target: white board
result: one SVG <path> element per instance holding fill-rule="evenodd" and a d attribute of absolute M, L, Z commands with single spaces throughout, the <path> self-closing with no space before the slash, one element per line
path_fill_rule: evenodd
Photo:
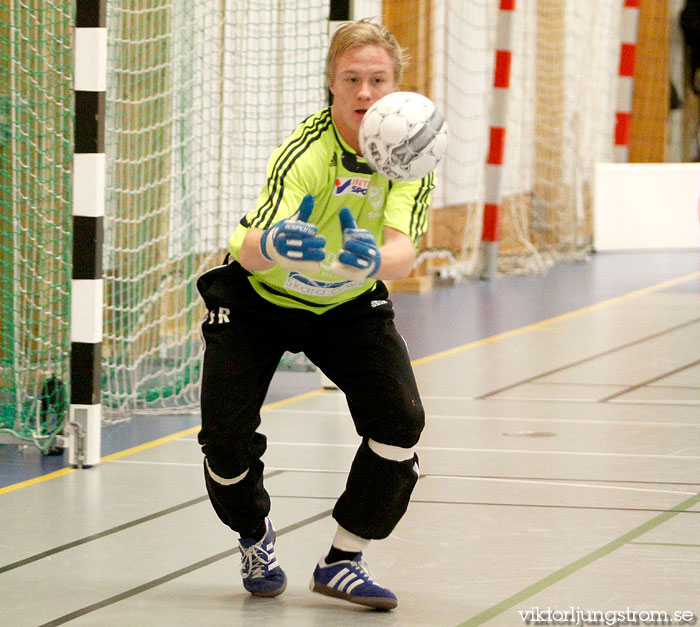
<path fill-rule="evenodd" d="M 598 251 L 617 250 L 700 248 L 700 163 L 634 163 L 630 164 L 600 163 L 595 165 L 594 188 L 594 249 Z"/>

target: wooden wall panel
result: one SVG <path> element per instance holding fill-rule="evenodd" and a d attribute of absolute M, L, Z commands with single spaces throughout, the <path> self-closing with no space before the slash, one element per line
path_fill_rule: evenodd
<path fill-rule="evenodd" d="M 388 27 L 396 37 L 402 47 L 407 51 L 409 58 L 409 63 L 404 73 L 404 79 L 400 89 L 411 91 L 415 91 L 431 98 L 432 62 L 432 19 L 431 0 L 383 0 L 382 7 L 382 23 Z"/>
<path fill-rule="evenodd" d="M 664 162 L 666 155 L 667 126 L 670 94 L 669 71 L 669 35 L 668 0 L 641 0 L 635 67 L 635 78 L 629 148 L 629 162 Z"/>

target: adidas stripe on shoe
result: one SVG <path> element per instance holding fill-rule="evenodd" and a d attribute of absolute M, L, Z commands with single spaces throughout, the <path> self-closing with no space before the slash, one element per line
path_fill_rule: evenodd
<path fill-rule="evenodd" d="M 279 595 L 286 589 L 287 579 L 285 574 L 277 562 L 274 551 L 274 546 L 276 535 L 270 520 L 266 519 L 266 534 L 260 541 L 256 542 L 252 539 L 240 538 L 239 543 L 241 558 L 241 572 L 245 589 L 255 596 L 272 597 Z"/>
<path fill-rule="evenodd" d="M 388 610 L 395 608 L 398 604 L 397 597 L 389 590 L 376 583 L 360 553 L 352 560 L 345 560 L 326 565 L 323 557 L 316 567 L 310 583 L 310 589 L 315 592 L 377 609 Z"/>

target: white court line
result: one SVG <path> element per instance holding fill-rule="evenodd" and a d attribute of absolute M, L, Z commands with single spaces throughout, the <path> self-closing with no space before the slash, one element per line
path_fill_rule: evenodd
<path fill-rule="evenodd" d="M 601 457 L 622 457 L 683 459 L 694 460 L 700 459 L 700 456 L 689 456 L 671 455 L 649 454 L 617 453 L 593 452 L 561 451 L 545 451 L 518 449 L 487 449 L 469 448 L 447 447 L 423 447 L 417 446 L 416 451 L 424 450 L 458 452 L 478 452 L 501 453 L 531 454 L 554 455 L 598 456 Z"/>
<path fill-rule="evenodd" d="M 652 405 L 675 405 L 679 406 L 700 405 L 700 400 L 689 399 L 679 400 L 671 400 L 651 399 L 647 400 L 639 399 L 626 399 L 623 397 L 612 399 L 606 402 L 610 403 L 625 404 Z"/>
<path fill-rule="evenodd" d="M 665 490 L 619 486 L 606 486 L 574 481 L 551 481 L 510 478 L 459 477 L 450 475 L 430 474 L 424 474 L 423 479 L 442 479 L 466 481 L 483 482 L 522 483 L 538 485 L 588 488 L 670 494 L 695 495 L 696 492 Z M 313 469 L 303 468 L 266 466 L 266 471 L 280 471 L 315 474 L 347 474 L 348 470 Z M 119 460 L 110 460 L 106 463 L 151 465 L 160 466 L 180 466 L 201 468 L 201 463 L 186 463 L 164 462 L 129 460 L 117 459 Z"/>
<path fill-rule="evenodd" d="M 136 460 L 114 459 L 110 459 L 102 463 L 117 464 L 139 464 L 143 465 L 166 466 L 172 466 L 191 467 L 202 468 L 202 463 L 168 462 L 156 461 Z"/>
<path fill-rule="evenodd" d="M 103 463 L 115 464 L 113 463 L 122 464 L 142 465 L 161 466 L 178 466 L 202 468 L 202 463 L 183 463 L 137 460 L 113 459 Z M 303 473 L 345 474 L 348 474 L 348 470 L 314 469 L 310 469 L 286 467 L 276 467 L 265 465 L 265 471 L 283 471 Z"/>
<path fill-rule="evenodd" d="M 488 397 L 491 399 L 499 400 L 516 401 L 564 403 L 596 404 L 613 403 L 635 405 L 639 404 L 654 405 L 674 405 L 683 406 L 700 404 L 700 401 L 690 400 L 673 400 L 651 399 L 647 400 L 631 399 L 625 399 L 623 395 L 607 401 L 602 402 L 597 399 L 587 399 L 544 397 L 527 397 L 504 395 L 508 393 L 506 392 Z M 633 390 L 630 394 L 637 390 Z"/>
<path fill-rule="evenodd" d="M 559 423 L 564 423 L 568 425 L 581 424 L 596 424 L 613 425 L 617 424 L 631 426 L 672 426 L 700 428 L 700 423 L 656 422 L 649 421 L 615 420 L 602 420 L 567 418 L 542 418 L 532 417 L 491 415 L 487 416 L 477 416 L 434 414 L 426 413 L 426 421 L 438 419 L 452 419 L 470 421 L 479 421 L 483 420 L 494 421 L 509 421 Z M 303 410 L 276 409 L 267 411 L 278 413 L 329 415 L 341 415 L 349 417 L 349 412 L 314 410 Z M 521 400 L 533 400 L 531 399 L 517 399 Z M 617 402 L 613 400 L 608 402 Z"/>
<path fill-rule="evenodd" d="M 609 453 L 603 452 L 552 451 L 531 450 L 523 449 L 496 449 L 453 447 L 432 447 L 418 445 L 415 451 L 466 452 L 507 453 L 553 455 L 567 455 L 588 456 L 653 458 L 698 460 L 700 456 L 688 456 L 669 454 L 664 455 L 658 454 Z M 273 446 L 303 447 L 316 448 L 357 448 L 360 442 L 347 444 L 339 443 L 295 442 L 288 442 L 268 441 L 268 447 Z M 194 441 L 181 438 L 180 441 Z"/>
<path fill-rule="evenodd" d="M 453 447 L 439 447 L 417 446 L 415 451 L 468 452 L 505 453 L 530 454 L 556 455 L 600 456 L 603 457 L 625 457 L 682 459 L 695 460 L 700 459 L 700 456 L 693 456 L 650 454 L 616 453 L 594 452 L 560 451 L 546 451 L 519 449 L 492 449 Z M 334 444 L 312 443 L 278 442 L 268 442 L 268 446 L 274 445 L 281 446 L 316 447 L 327 447 L 356 448 L 358 444 Z"/>
<path fill-rule="evenodd" d="M 512 478 L 494 478 L 472 477 L 460 477 L 447 475 L 425 474 L 423 479 L 437 478 L 470 481 L 482 481 L 487 482 L 492 481 L 510 483 L 523 483 L 553 486 L 569 486 L 610 490 L 621 490 L 669 494 L 694 495 L 698 493 L 694 491 L 689 492 L 685 491 L 664 490 L 643 488 L 639 488 L 620 486 L 603 486 L 603 485 L 572 481 L 548 481 L 524 479 Z"/>
<path fill-rule="evenodd" d="M 350 416 L 349 410 L 317 410 L 295 409 L 286 409 L 274 408 L 267 410 L 263 410 L 264 413 L 299 413 L 313 415 L 335 415 Z"/>
<path fill-rule="evenodd" d="M 564 423 L 568 426 L 572 426 L 578 424 L 592 424 L 638 426 L 652 426 L 656 427 L 663 426 L 694 427 L 700 428 L 700 423 L 692 422 L 687 423 L 621 420 L 601 420 L 587 419 L 565 418 L 538 418 L 499 416 L 475 416 L 447 415 L 427 414 L 425 419 L 442 419 L 499 421 L 560 423 Z"/>

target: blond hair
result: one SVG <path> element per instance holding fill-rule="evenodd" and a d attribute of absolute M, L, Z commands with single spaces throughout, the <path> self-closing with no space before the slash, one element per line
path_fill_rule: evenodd
<path fill-rule="evenodd" d="M 336 62 L 341 55 L 354 48 L 369 45 L 376 45 L 385 48 L 393 62 L 395 82 L 397 86 L 401 83 L 404 68 L 407 61 L 406 55 L 394 36 L 386 27 L 373 23 L 369 17 L 353 22 L 343 23 L 334 33 L 330 43 L 326 61 L 326 78 L 328 85 L 332 84 L 335 77 Z"/>

